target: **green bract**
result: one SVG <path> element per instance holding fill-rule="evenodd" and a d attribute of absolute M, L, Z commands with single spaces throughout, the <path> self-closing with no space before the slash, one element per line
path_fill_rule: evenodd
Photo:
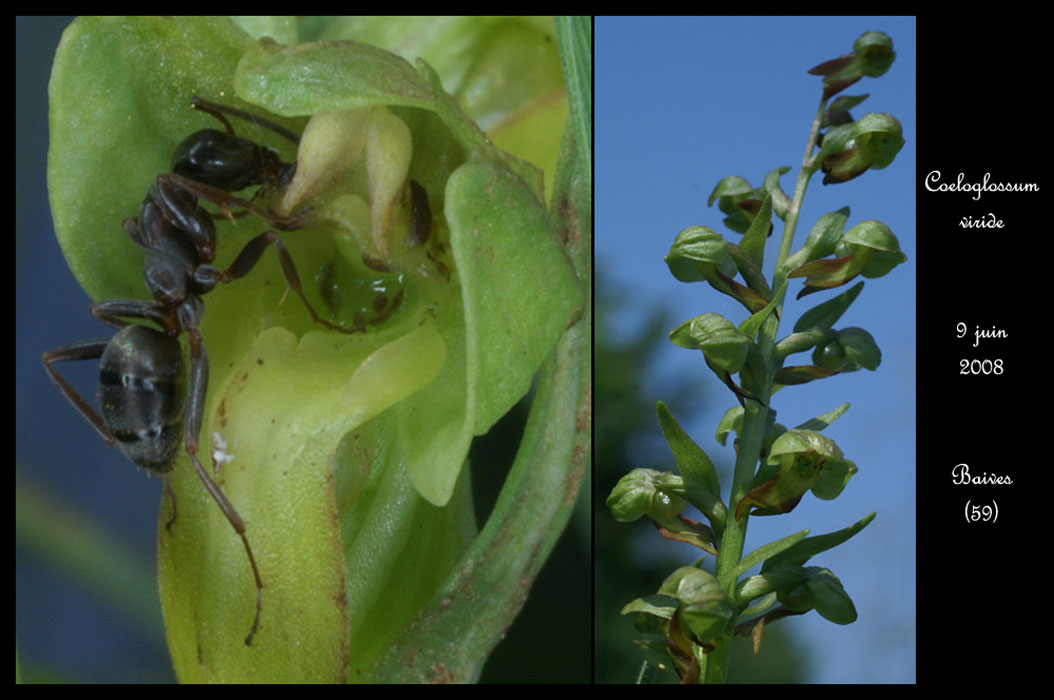
<path fill-rule="evenodd" d="M 144 298 L 142 253 L 121 229 L 183 137 L 218 123 L 189 106 L 192 95 L 259 114 L 304 135 L 300 152 L 268 131 L 236 122 L 236 133 L 279 150 L 284 161 L 298 160 L 298 182 L 275 208 L 311 212 L 304 226 L 283 236 L 312 304 L 349 328 L 372 316 L 380 298 L 397 308 L 362 334 L 343 335 L 314 325 L 297 298 L 282 301 L 287 287 L 275 255 L 268 251 L 247 277 L 207 294 L 202 327 L 211 369 L 200 448 L 246 525 L 264 584 L 261 626 L 250 649 L 242 643 L 253 615 L 253 580 L 240 542 L 186 463 L 176 464 L 171 484 L 178 498 L 178 520 L 159 534 L 161 594 L 170 649 L 181 681 L 335 681 L 367 679 L 375 663 L 434 596 L 476 534 L 471 497 L 463 469 L 472 437 L 484 433 L 523 395 L 560 338 L 585 312 L 584 290 L 546 207 L 541 169 L 496 147 L 444 90 L 434 68 L 346 38 L 355 28 L 330 26 L 329 40 L 296 44 L 296 23 L 252 24 L 290 44 L 252 37 L 227 18 L 83 18 L 70 25 L 56 55 L 50 87 L 49 187 L 56 232 L 73 273 L 93 299 Z M 217 222 L 217 267 L 223 269 L 266 224 L 250 215 Z M 432 210 L 432 238 L 418 251 L 408 244 L 410 179 L 421 184 Z M 531 90 L 563 91 L 554 41 L 537 33 L 547 76 Z M 472 111 L 500 124 L 511 103 L 478 88 Z M 522 58 L 530 34 L 517 30 L 509 40 Z M 551 167 L 559 145 L 559 129 L 542 151 Z M 487 67 L 503 60 L 493 44 L 480 59 Z M 529 142 L 510 129 L 507 143 Z M 432 45 L 428 55 L 451 57 Z"/>

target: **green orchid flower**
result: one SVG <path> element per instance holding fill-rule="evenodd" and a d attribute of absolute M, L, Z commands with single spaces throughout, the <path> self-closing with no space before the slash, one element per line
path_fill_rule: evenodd
<path fill-rule="evenodd" d="M 811 490 L 819 499 L 830 500 L 838 496 L 857 469 L 854 463 L 846 459 L 834 441 L 816 431 L 795 428 L 784 432 L 772 443 L 765 468 L 759 470 L 754 487 L 744 496 L 736 507 L 735 516 L 737 521 L 749 512 L 754 515 L 773 515 L 792 511 L 807 491 Z"/>
<path fill-rule="evenodd" d="M 238 133 L 299 164 L 293 184 L 259 207 L 302 215 L 302 226 L 282 235 L 310 300 L 333 324 L 364 331 L 345 335 L 315 324 L 295 298 L 288 301 L 281 266 L 268 252 L 246 277 L 207 294 L 202 329 L 211 364 L 200 451 L 245 522 L 263 583 L 261 623 L 250 648 L 243 643 L 255 603 L 253 578 L 239 540 L 182 457 L 170 480 L 179 513 L 160 513 L 159 573 L 169 646 L 180 681 L 351 681 L 390 678 L 417 668 L 396 656 L 425 639 L 411 627 L 478 538 L 465 462 L 469 446 L 526 394 L 543 362 L 547 368 L 588 311 L 581 259 L 568 248 L 568 226 L 581 211 L 581 172 L 560 140 L 569 105 L 552 24 L 484 18 L 454 21 L 408 47 L 415 63 L 366 43 L 384 33 L 378 23 L 257 18 L 240 24 L 228 18 L 82 18 L 71 24 L 56 55 L 51 84 L 49 183 L 56 232 L 73 274 L 94 300 L 144 297 L 142 252 L 120 229 L 185 135 L 217 124 L 189 106 L 192 95 L 264 116 L 301 136 L 300 149 L 253 125 L 237 125 Z M 267 224 L 250 214 L 217 220 L 220 270 Z M 502 47 L 511 49 L 517 75 L 530 74 L 531 82 L 505 92 L 488 79 L 513 69 Z M 459 679 L 479 673 L 479 649 L 474 660 L 450 663 Z M 563 214 L 548 213 L 546 185 L 560 196 Z M 445 44 L 471 48 L 468 64 Z M 445 87 L 476 99 L 459 105 Z M 414 239 L 423 224 L 429 232 L 424 242 Z M 568 358 L 553 372 L 578 366 Z M 487 135 L 468 115 L 488 124 Z"/>

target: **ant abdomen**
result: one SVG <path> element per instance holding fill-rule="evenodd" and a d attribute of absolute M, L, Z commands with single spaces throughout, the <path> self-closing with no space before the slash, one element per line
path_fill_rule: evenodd
<path fill-rule="evenodd" d="M 182 349 L 177 339 L 147 326 L 130 325 L 119 330 L 107 345 L 100 360 L 99 395 L 101 413 L 120 450 L 135 463 L 149 470 L 163 473 L 171 469 L 183 435 L 183 418 L 186 376 Z"/>

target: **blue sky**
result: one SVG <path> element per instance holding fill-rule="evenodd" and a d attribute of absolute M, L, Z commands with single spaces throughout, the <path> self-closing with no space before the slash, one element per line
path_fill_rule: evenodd
<path fill-rule="evenodd" d="M 807 193 L 794 250 L 820 215 L 850 205 L 849 227 L 866 219 L 879 219 L 893 230 L 910 260 L 882 279 L 870 280 L 838 325 L 866 327 L 883 351 L 878 372 L 864 370 L 784 390 L 773 399 L 779 421 L 790 427 L 848 401 L 853 408 L 827 431 L 860 470 L 837 501 L 823 502 L 808 494 L 795 511 L 781 517 L 751 519 L 747 550 L 806 527 L 816 534 L 837 530 L 876 510 L 876 520 L 857 537 L 809 562 L 832 569 L 853 598 L 860 616 L 855 624 L 839 627 L 812 613 L 790 622 L 822 661 L 813 671 L 813 682 L 915 682 L 915 296 L 917 255 L 915 224 L 916 45 L 914 17 L 681 18 L 597 18 L 595 26 L 595 126 L 596 252 L 598 277 L 627 291 L 632 303 L 613 320 L 614 327 L 630 333 L 653 303 L 665 303 L 679 321 L 713 310 L 738 323 L 748 315 L 740 305 L 703 284 L 688 285 L 675 281 L 662 260 L 677 233 L 690 225 L 707 225 L 734 241 L 739 237 L 723 227 L 720 210 L 705 205 L 713 186 L 726 175 L 739 174 L 756 186 L 774 167 L 793 166 L 782 180 L 784 190 L 791 193 L 820 95 L 820 78 L 806 73 L 812 66 L 850 51 L 854 40 L 865 31 L 880 29 L 892 37 L 897 57 L 888 73 L 879 79 L 864 78 L 842 94 L 871 96 L 852 113 L 888 112 L 902 121 L 906 145 L 891 166 L 840 185 L 825 186 L 814 176 Z M 732 462 L 732 451 L 713 440 L 715 423 L 734 400 L 695 354 L 668 344 L 650 371 L 698 382 L 708 401 L 701 415 L 684 425 L 716 461 Z M 825 292 L 794 301 L 800 282 L 789 289 L 780 336 L 785 335 L 801 313 L 834 295 Z M 769 276 L 783 227 L 779 221 L 765 251 Z M 807 364 L 809 355 L 795 355 L 794 363 Z"/>

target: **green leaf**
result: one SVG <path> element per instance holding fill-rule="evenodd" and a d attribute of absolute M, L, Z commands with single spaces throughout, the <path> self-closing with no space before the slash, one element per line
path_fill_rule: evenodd
<path fill-rule="evenodd" d="M 844 403 L 834 409 L 809 420 L 795 427 L 797 429 L 816 431 L 821 431 L 830 425 L 850 408 L 850 403 Z"/>
<path fill-rule="evenodd" d="M 761 546 L 749 553 L 731 570 L 726 574 L 725 581 L 734 581 L 741 575 L 755 566 L 787 550 L 807 537 L 809 530 L 805 529 L 788 536 Z"/>
<path fill-rule="evenodd" d="M 767 194 L 764 199 L 759 211 L 739 244 L 742 249 L 749 254 L 759 268 L 763 265 L 764 249 L 771 226 L 772 196 Z"/>
<path fill-rule="evenodd" d="M 782 300 L 788 284 L 788 280 L 784 279 L 779 289 L 768 304 L 764 308 L 748 317 L 738 328 L 740 334 L 750 339 L 754 339 L 764 322 Z"/>
<path fill-rule="evenodd" d="M 762 568 L 762 574 L 785 567 L 798 567 L 802 566 L 815 555 L 828 550 L 846 541 L 866 527 L 876 517 L 874 512 L 859 521 L 841 530 L 804 539 L 786 550 L 766 560 Z"/>
<path fill-rule="evenodd" d="M 826 330 L 832 328 L 856 298 L 864 286 L 862 281 L 835 297 L 805 312 L 794 325 L 794 332 L 801 332 L 812 329 L 819 329 Z"/>
<path fill-rule="evenodd" d="M 720 484 L 715 467 L 707 454 L 679 425 L 663 402 L 659 401 L 656 407 L 658 417 L 663 433 L 676 460 L 681 474 L 689 501 L 704 513 L 718 532 L 723 530 L 728 511 L 720 496 Z"/>

